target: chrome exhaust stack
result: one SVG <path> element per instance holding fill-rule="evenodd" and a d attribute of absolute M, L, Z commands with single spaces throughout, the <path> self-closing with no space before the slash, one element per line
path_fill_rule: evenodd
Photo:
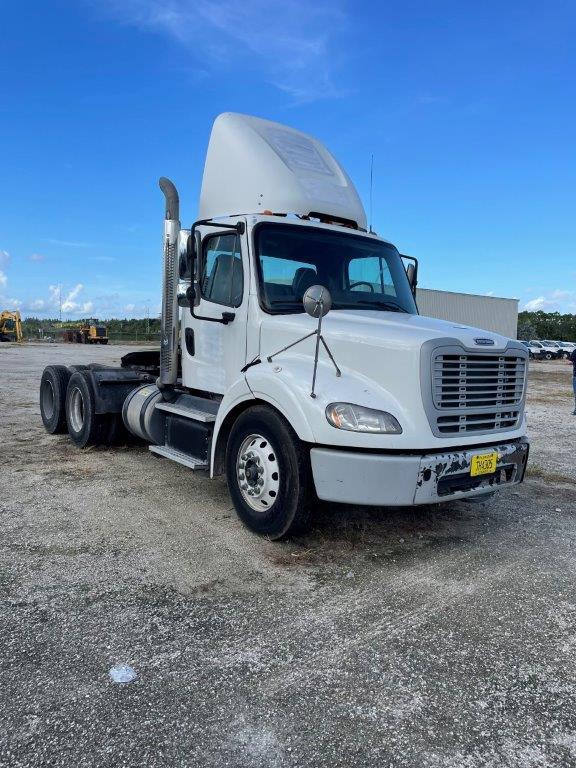
<path fill-rule="evenodd" d="M 180 227 L 179 212 L 179 197 L 175 186 L 168 178 L 160 177 L 159 185 L 165 197 L 166 209 L 165 213 L 163 246 L 164 254 L 160 360 L 160 374 L 157 383 L 160 390 L 170 389 L 176 382 L 178 370 L 178 335 L 179 313 L 177 299 L 178 277 L 178 247 Z"/>

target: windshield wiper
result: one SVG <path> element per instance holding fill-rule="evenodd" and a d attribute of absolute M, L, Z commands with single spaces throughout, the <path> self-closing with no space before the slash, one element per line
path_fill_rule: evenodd
<path fill-rule="evenodd" d="M 399 305 L 392 302 L 377 300 L 358 299 L 355 303 L 338 304 L 333 308 L 354 308 L 361 304 L 367 306 L 371 306 L 409 314 L 408 310 L 405 309 Z"/>

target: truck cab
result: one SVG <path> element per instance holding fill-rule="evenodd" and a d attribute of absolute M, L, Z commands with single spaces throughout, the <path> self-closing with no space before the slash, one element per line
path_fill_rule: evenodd
<path fill-rule="evenodd" d="M 252 531 L 277 539 L 305 528 L 316 500 L 380 506 L 407 506 L 470 498 L 483 498 L 523 480 L 528 454 L 524 410 L 529 352 L 523 344 L 497 334 L 419 315 L 415 300 L 417 261 L 401 255 L 395 245 L 370 231 L 360 199 L 342 167 L 316 139 L 270 121 L 227 113 L 216 120 L 208 149 L 198 219 L 188 230 L 180 227 L 178 191 L 169 180 L 160 180 L 166 201 L 162 338 L 157 381 L 137 366 L 124 371 L 125 391 L 117 405 L 126 429 L 149 442 L 151 452 L 214 475 L 224 473 L 239 517 Z M 91 374 L 79 373 L 67 384 L 66 403 L 83 377 L 100 396 L 106 377 L 97 370 Z"/>

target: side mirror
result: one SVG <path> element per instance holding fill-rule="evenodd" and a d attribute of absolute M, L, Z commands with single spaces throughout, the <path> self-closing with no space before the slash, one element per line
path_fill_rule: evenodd
<path fill-rule="evenodd" d="M 415 271 L 415 267 L 412 263 L 407 266 L 406 271 L 409 283 L 411 287 L 413 287 L 415 282 L 415 275 L 416 277 Z"/>
<path fill-rule="evenodd" d="M 317 318 L 324 317 L 330 310 L 332 306 L 332 300 L 331 295 L 328 289 L 321 285 L 313 285 L 305 291 L 303 298 L 303 303 L 305 312 L 312 317 Z"/>
<path fill-rule="evenodd" d="M 179 266 L 178 264 L 180 280 L 190 281 L 193 270 L 194 253 L 191 247 L 191 241 L 190 230 L 181 229 L 179 235 Z"/>
<path fill-rule="evenodd" d="M 403 255 L 401 255 L 401 258 L 410 262 L 405 267 L 407 276 L 411 291 L 414 297 L 416 297 L 416 290 L 418 282 L 418 260 L 414 257 Z"/>
<path fill-rule="evenodd" d="M 192 258 L 194 267 L 191 274 L 198 280 L 200 279 L 202 248 L 202 234 L 195 228 L 193 234 L 195 239 L 190 238 L 190 248 L 193 254 Z"/>

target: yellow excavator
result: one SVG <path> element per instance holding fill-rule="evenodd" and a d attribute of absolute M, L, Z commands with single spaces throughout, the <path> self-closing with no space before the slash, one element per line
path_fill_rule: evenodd
<path fill-rule="evenodd" d="M 7 342 L 12 341 L 19 342 L 23 341 L 22 326 L 20 312 L 18 311 L 10 311 L 6 310 L 0 312 L 0 342 Z"/>

